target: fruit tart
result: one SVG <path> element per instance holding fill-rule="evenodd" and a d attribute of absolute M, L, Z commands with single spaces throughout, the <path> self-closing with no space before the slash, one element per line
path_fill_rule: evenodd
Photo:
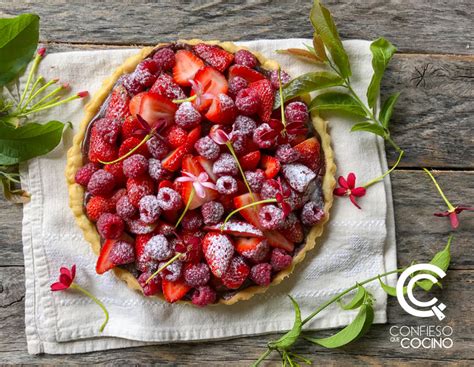
<path fill-rule="evenodd" d="M 190 40 L 144 48 L 118 68 L 86 106 L 84 119 L 69 151 L 66 173 L 72 210 L 85 237 L 98 257 L 96 267 L 98 275 L 111 270 L 132 288 L 140 291 L 146 296 L 157 296 L 169 302 L 187 302 L 199 306 L 211 304 L 230 304 L 247 299 L 282 281 L 315 245 L 316 239 L 321 235 L 332 204 L 335 168 L 326 122 L 316 116 L 310 116 L 305 98 L 293 99 L 278 107 L 280 84 L 289 82 L 290 77 L 273 62 L 256 53 L 227 42 L 223 43 Z"/>

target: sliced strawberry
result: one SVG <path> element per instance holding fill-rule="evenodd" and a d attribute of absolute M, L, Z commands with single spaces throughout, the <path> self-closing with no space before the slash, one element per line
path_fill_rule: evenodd
<path fill-rule="evenodd" d="M 173 188 L 173 183 L 171 181 L 167 180 L 164 180 L 160 181 L 158 188 L 159 189 L 166 187 L 169 188 Z"/>
<path fill-rule="evenodd" d="M 202 241 L 202 247 L 205 258 L 212 272 L 216 277 L 221 278 L 226 272 L 229 266 L 230 261 L 234 253 L 234 246 L 229 236 L 218 232 L 208 232 L 204 237 Z"/>
<path fill-rule="evenodd" d="M 227 69 L 234 59 L 234 55 L 217 46 L 200 43 L 193 47 L 194 52 L 200 57 L 207 63 L 219 71 L 223 72 Z"/>
<path fill-rule="evenodd" d="M 138 130 L 142 129 L 142 128 L 139 122 L 136 117 L 132 116 L 129 116 L 124 122 L 121 127 L 122 140 L 124 140 L 128 138 L 133 136 L 134 133 Z"/>
<path fill-rule="evenodd" d="M 257 150 L 249 153 L 239 158 L 239 161 L 241 166 L 244 171 L 248 170 L 252 170 L 256 169 L 260 160 L 261 155 L 260 151 Z"/>
<path fill-rule="evenodd" d="M 306 134 L 300 134 L 296 135 L 290 134 L 288 136 L 288 143 L 292 146 L 294 146 L 306 140 Z"/>
<path fill-rule="evenodd" d="M 144 252 L 145 247 L 150 239 L 152 238 L 154 234 L 150 233 L 148 234 L 140 234 L 136 235 L 135 242 L 135 255 L 138 262 L 141 258 Z"/>
<path fill-rule="evenodd" d="M 193 52 L 186 50 L 178 50 L 175 55 L 176 63 L 173 69 L 173 78 L 176 83 L 181 86 L 189 86 L 192 84 L 188 81 L 194 79 L 196 74 L 200 68 L 204 67 L 204 62 L 197 56 Z"/>
<path fill-rule="evenodd" d="M 244 259 L 240 256 L 235 256 L 237 257 L 232 258 L 225 274 L 221 278 L 223 283 L 227 288 L 232 289 L 238 289 L 243 283 L 247 278 L 250 272 L 250 267 L 246 264 Z"/>
<path fill-rule="evenodd" d="M 220 231 L 227 234 L 239 237 L 250 237 L 263 238 L 263 233 L 261 230 L 249 223 L 242 221 L 234 220 L 236 221 L 229 221 L 222 227 L 223 222 L 218 223 L 213 225 L 204 226 L 204 230 L 209 231 Z"/>
<path fill-rule="evenodd" d="M 185 142 L 185 148 L 188 153 L 190 153 L 193 151 L 195 143 L 198 141 L 201 136 L 201 126 L 199 125 L 193 129 L 187 134 Z"/>
<path fill-rule="evenodd" d="M 122 85 L 118 85 L 120 86 L 115 87 L 111 95 L 106 109 L 105 118 L 118 119 L 122 121 L 130 115 L 129 106 L 130 98 L 126 89 Z"/>
<path fill-rule="evenodd" d="M 197 176 L 204 171 L 201 165 L 196 158 L 190 155 L 185 155 L 182 162 L 182 170 Z M 218 196 L 218 192 L 209 188 L 205 188 L 205 196 L 202 198 L 194 193 L 189 209 L 191 210 L 199 207 L 203 204 L 209 201 L 215 200 Z M 181 195 L 183 199 L 184 203 L 187 203 L 193 189 L 193 186 L 191 182 L 183 182 L 181 188 Z"/>
<path fill-rule="evenodd" d="M 200 91 L 201 95 L 207 94 L 213 96 L 217 96 L 222 93 L 226 94 L 228 90 L 228 84 L 223 74 L 218 71 L 210 66 L 206 66 L 199 70 L 194 77 L 194 81 L 199 85 L 201 89 Z M 202 112 L 212 103 L 212 99 L 204 98 L 200 98 L 198 103 L 198 99 L 194 100 L 193 103 L 198 110 Z M 193 90 L 191 92 L 191 96 L 195 95 L 197 91 Z"/>
<path fill-rule="evenodd" d="M 217 175 L 215 175 L 212 169 L 213 165 L 213 162 L 201 156 L 194 157 L 202 167 L 209 177 L 213 182 L 216 182 L 218 178 Z"/>
<path fill-rule="evenodd" d="M 281 167 L 280 162 L 275 158 L 271 156 L 265 155 L 263 155 L 261 159 L 260 165 L 264 171 L 266 177 L 270 179 L 275 177 L 279 172 Z"/>
<path fill-rule="evenodd" d="M 291 253 L 294 249 L 294 244 L 284 237 L 279 231 L 273 230 L 269 231 L 264 231 L 265 238 L 266 238 L 270 246 L 283 249 Z"/>
<path fill-rule="evenodd" d="M 164 278 L 162 281 L 162 288 L 163 294 L 167 302 L 173 303 L 183 298 L 191 288 L 191 287 L 186 284 L 183 280 L 179 280 L 175 282 L 168 281 Z"/>
<path fill-rule="evenodd" d="M 176 84 L 171 76 L 163 72 L 156 80 L 152 87 L 151 87 L 149 91 L 155 93 L 159 94 L 171 100 L 176 99 L 185 99 L 186 95 L 179 85 Z"/>
<path fill-rule="evenodd" d="M 182 161 L 183 157 L 186 153 L 185 147 L 181 146 L 172 151 L 162 162 L 162 167 L 172 172 L 177 171 L 181 166 Z"/>
<path fill-rule="evenodd" d="M 312 137 L 294 146 L 294 149 L 300 153 L 300 157 L 299 161 L 307 166 L 314 171 L 318 170 L 320 166 L 320 143 L 316 137 Z"/>
<path fill-rule="evenodd" d="M 259 107 L 258 114 L 260 118 L 263 122 L 269 122 L 273 110 L 274 98 L 274 90 L 272 86 L 270 81 L 266 79 L 263 79 L 258 81 L 254 82 L 249 85 L 249 88 L 256 90 L 260 98 L 260 103 Z"/>
<path fill-rule="evenodd" d="M 141 101 L 139 114 L 150 126 L 152 128 L 156 127 L 160 122 L 164 121 L 167 126 L 170 126 L 174 121 L 174 115 L 177 109 L 177 105 L 173 103 L 167 98 L 155 93 L 148 92 L 142 97 Z"/>
<path fill-rule="evenodd" d="M 235 245 L 235 249 L 238 253 L 242 255 L 249 252 L 254 251 L 258 248 L 258 246 L 264 239 L 253 237 L 251 238 L 240 238 L 236 239 Z"/>
<path fill-rule="evenodd" d="M 139 113 L 142 99 L 147 93 L 148 92 L 143 92 L 136 94 L 130 101 L 129 106 L 129 110 L 132 116 L 135 117 L 136 117 L 137 113 Z"/>
<path fill-rule="evenodd" d="M 205 115 L 208 120 L 216 124 L 228 125 L 233 123 L 237 115 L 237 109 L 233 101 L 230 97 L 222 93 L 213 99 L 208 111 Z"/>
<path fill-rule="evenodd" d="M 113 262 L 110 257 L 111 252 L 115 245 L 119 241 L 126 241 L 132 243 L 132 239 L 128 236 L 123 235 L 122 238 L 113 240 L 106 240 L 102 246 L 96 265 L 96 270 L 97 274 L 102 274 L 118 265 Z"/>
<path fill-rule="evenodd" d="M 251 83 L 255 82 L 259 80 L 265 79 L 265 76 L 255 70 L 243 65 L 232 65 L 229 69 L 229 80 L 237 76 L 244 78 L 247 82 Z"/>
<path fill-rule="evenodd" d="M 239 214 L 248 222 L 254 226 L 258 228 L 260 227 L 260 221 L 259 223 L 258 213 L 261 207 L 261 204 L 259 204 L 239 211 Z M 233 200 L 235 208 L 240 208 L 245 205 L 250 204 L 254 201 L 252 199 L 249 192 L 247 193 L 236 197 Z M 253 195 L 255 199 L 255 201 L 259 201 L 260 199 L 259 195 L 254 193 Z"/>
<path fill-rule="evenodd" d="M 235 245 L 236 251 L 247 259 L 255 263 L 259 263 L 267 261 L 270 253 L 270 247 L 265 239 L 255 238 L 237 238 Z"/>

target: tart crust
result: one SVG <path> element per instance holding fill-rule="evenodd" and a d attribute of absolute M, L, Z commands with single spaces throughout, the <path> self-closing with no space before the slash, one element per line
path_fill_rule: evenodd
<path fill-rule="evenodd" d="M 100 237 L 93 222 L 88 219 L 83 209 L 84 191 L 83 187 L 75 182 L 75 174 L 79 168 L 83 166 L 83 157 L 81 147 L 89 123 L 95 116 L 110 93 L 116 82 L 122 74 L 133 72 L 136 66 L 153 51 L 155 47 L 143 47 L 137 54 L 130 57 L 119 67 L 115 71 L 109 78 L 105 79 L 102 86 L 85 107 L 84 117 L 74 138 L 72 147 L 68 151 L 66 168 L 65 172 L 69 193 L 69 203 L 76 221 L 95 254 L 99 255 L 101 247 L 100 242 Z M 312 125 L 319 135 L 325 160 L 325 174 L 322 180 L 322 190 L 325 203 L 324 207 L 325 215 L 322 221 L 311 228 L 307 235 L 304 243 L 294 258 L 290 267 L 277 273 L 269 286 L 252 286 L 237 292 L 231 297 L 226 299 L 220 298 L 216 304 L 223 304 L 230 305 L 243 300 L 248 300 L 256 294 L 263 293 L 270 287 L 280 283 L 293 272 L 296 265 L 304 260 L 306 253 L 315 247 L 317 238 L 322 235 L 324 225 L 329 219 L 329 213 L 333 203 L 333 191 L 336 184 L 335 176 L 336 168 L 334 160 L 334 155 L 331 145 L 327 122 L 314 113 L 311 114 Z M 197 39 L 190 40 L 179 40 L 178 42 L 193 45 L 200 43 L 205 43 L 219 45 L 228 52 L 235 53 L 240 49 L 247 49 L 231 42 L 205 41 Z M 143 292 L 136 278 L 128 271 L 118 268 L 113 268 L 115 275 L 127 283 L 129 287 L 137 291 Z M 278 68 L 278 62 L 265 58 L 262 54 L 249 50 L 255 55 L 264 69 L 273 70 Z M 154 296 L 164 300 L 163 294 Z M 166 42 L 158 45 L 156 47 L 166 46 Z M 188 301 L 177 301 L 181 303 L 191 303 Z"/>

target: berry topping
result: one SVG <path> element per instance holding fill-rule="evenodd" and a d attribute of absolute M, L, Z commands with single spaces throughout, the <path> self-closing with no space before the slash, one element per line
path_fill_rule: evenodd
<path fill-rule="evenodd" d="M 178 109 L 175 114 L 175 123 L 179 126 L 183 128 L 188 130 L 193 128 L 200 124 L 201 120 L 201 114 L 196 110 L 191 102 L 184 102 L 179 105 Z"/>
<path fill-rule="evenodd" d="M 232 289 L 238 289 L 248 277 L 250 270 L 249 266 L 245 262 L 243 258 L 239 256 L 235 256 L 237 257 L 232 258 L 225 274 L 221 278 L 223 283 L 227 288 Z"/>
<path fill-rule="evenodd" d="M 149 224 L 143 222 L 139 219 L 126 220 L 128 231 L 134 234 L 141 235 L 148 234 L 154 231 L 156 227 L 156 223 L 150 224 Z"/>
<path fill-rule="evenodd" d="M 194 79 L 195 76 L 199 69 L 204 68 L 204 62 L 200 58 L 190 51 L 186 50 L 178 50 L 175 55 L 176 63 L 173 68 L 173 78 L 176 83 L 181 86 L 191 86 L 190 80 Z"/>
<path fill-rule="evenodd" d="M 123 219 L 130 219 L 135 216 L 138 212 L 136 208 L 132 205 L 128 197 L 129 196 L 124 196 L 118 200 L 116 206 L 116 210 L 118 215 Z"/>
<path fill-rule="evenodd" d="M 219 71 L 223 72 L 227 69 L 234 59 L 234 55 L 222 49 L 221 47 L 207 44 L 200 43 L 193 47 L 193 51 L 207 63 Z"/>
<path fill-rule="evenodd" d="M 236 193 L 238 189 L 237 182 L 232 176 L 221 176 L 216 182 L 216 186 L 217 190 L 220 194 L 229 195 Z"/>
<path fill-rule="evenodd" d="M 213 161 L 217 159 L 218 158 L 220 153 L 220 149 L 217 143 L 216 143 L 208 136 L 206 136 L 199 139 L 194 146 L 194 147 L 198 153 L 200 155 L 205 158 Z"/>
<path fill-rule="evenodd" d="M 142 288 L 144 296 L 151 296 L 157 294 L 161 289 L 161 278 L 157 276 L 151 279 L 150 282 L 146 283 L 146 282 L 152 274 L 151 270 L 150 272 L 145 272 L 140 275 L 138 279 L 138 282 Z"/>
<path fill-rule="evenodd" d="M 317 224 L 324 216 L 324 210 L 320 208 L 316 202 L 310 201 L 303 206 L 303 208 L 301 214 L 301 219 L 303 224 L 307 226 L 311 226 Z"/>
<path fill-rule="evenodd" d="M 276 140 L 276 138 L 266 138 L 267 133 L 274 130 L 266 123 L 264 123 L 259 126 L 253 131 L 253 142 L 258 145 L 258 147 L 262 149 L 266 149 L 270 148 L 275 144 Z"/>
<path fill-rule="evenodd" d="M 164 179 L 168 177 L 169 173 L 169 172 L 162 167 L 162 164 L 160 160 L 152 158 L 148 161 L 148 172 L 151 178 L 152 178 L 157 181 L 163 180 Z"/>
<path fill-rule="evenodd" d="M 104 169 L 113 175 L 115 179 L 116 185 L 124 185 L 126 181 L 126 178 L 123 172 L 123 161 L 121 161 L 114 163 L 105 165 Z"/>
<path fill-rule="evenodd" d="M 304 193 L 309 186 L 312 181 L 316 178 L 316 174 L 310 169 L 306 166 L 302 164 L 296 163 L 292 163 L 283 165 L 282 170 L 283 175 L 291 187 L 298 192 Z"/>
<path fill-rule="evenodd" d="M 274 91 L 270 82 L 266 78 L 258 81 L 254 82 L 249 85 L 249 88 L 256 90 L 258 94 L 260 99 L 260 103 L 258 113 L 258 115 L 263 122 L 268 122 L 273 111 L 274 97 Z"/>
<path fill-rule="evenodd" d="M 155 60 L 158 66 L 161 70 L 167 71 L 172 69 L 175 65 L 176 61 L 174 52 L 169 48 L 164 47 L 166 48 L 161 48 L 157 50 L 153 56 L 153 60 Z"/>
<path fill-rule="evenodd" d="M 87 187 L 92 175 L 99 169 L 98 165 L 92 162 L 90 162 L 85 165 L 79 169 L 76 173 L 75 178 L 75 182 L 85 187 Z"/>
<path fill-rule="evenodd" d="M 204 232 L 194 232 L 191 234 L 183 234 L 184 247 L 181 250 L 177 244 L 176 249 L 183 253 L 183 255 L 181 258 L 182 261 L 190 263 L 199 263 L 202 258 L 202 254 L 201 239 L 197 235 L 202 234 L 204 237 Z"/>
<path fill-rule="evenodd" d="M 263 169 L 266 177 L 268 178 L 272 178 L 276 176 L 279 172 L 281 167 L 279 160 L 277 158 L 267 155 L 263 155 L 261 159 L 261 166 Z"/>
<path fill-rule="evenodd" d="M 286 268 L 291 264 L 292 260 L 292 256 L 287 253 L 287 252 L 283 250 L 278 248 L 274 248 L 271 255 L 271 260 L 270 262 L 274 271 L 278 271 L 282 270 Z"/>
<path fill-rule="evenodd" d="M 164 235 L 159 234 L 152 237 L 146 244 L 144 248 L 143 256 L 152 260 L 159 261 L 164 261 L 169 259 L 173 254 L 173 250 L 170 245 L 168 241 Z"/>
<path fill-rule="evenodd" d="M 255 70 L 244 65 L 239 65 L 235 64 L 237 65 L 232 65 L 229 69 L 229 78 L 230 80 L 238 76 L 238 77 L 242 77 L 244 79 L 249 83 L 256 82 L 256 81 L 264 79 L 265 77 L 264 75 L 260 73 Z"/>
<path fill-rule="evenodd" d="M 186 266 L 184 272 L 184 279 L 187 284 L 192 287 L 197 287 L 206 285 L 210 279 L 210 269 L 206 264 L 202 263 L 196 264 L 189 264 L 189 266 Z"/>
<path fill-rule="evenodd" d="M 248 87 L 248 83 L 247 80 L 239 76 L 236 76 L 229 80 L 228 91 L 231 96 L 235 97 L 238 93 L 241 90 Z"/>
<path fill-rule="evenodd" d="M 220 231 L 223 233 L 239 237 L 254 237 L 263 238 L 264 236 L 263 232 L 259 229 L 251 224 L 244 221 L 236 220 L 232 220 L 225 223 L 225 225 L 221 222 L 214 225 L 209 225 L 203 228 L 209 231 Z"/>
<path fill-rule="evenodd" d="M 161 277 L 165 280 L 174 282 L 181 278 L 183 266 L 183 263 L 180 261 L 175 261 L 169 265 L 164 268 L 161 273 Z M 167 262 L 163 262 L 159 264 L 159 268 L 163 267 L 166 263 Z"/>
<path fill-rule="evenodd" d="M 202 307 L 206 306 L 215 302 L 217 297 L 217 295 L 215 291 L 209 286 L 202 286 L 197 288 L 195 288 L 197 289 L 193 292 L 191 300 L 193 304 Z"/>
<path fill-rule="evenodd" d="M 267 286 L 270 284 L 271 280 L 272 269 L 272 265 L 268 263 L 263 263 L 255 265 L 251 268 L 249 278 L 253 281 L 258 285 L 263 286 Z"/>
<path fill-rule="evenodd" d="M 181 224 L 184 230 L 189 231 L 195 231 L 199 229 L 203 224 L 203 220 L 202 216 L 199 211 L 193 210 L 195 211 L 188 211 L 182 220 Z"/>
<path fill-rule="evenodd" d="M 294 146 L 294 149 L 299 152 L 300 156 L 299 161 L 307 166 L 311 169 L 316 172 L 318 170 L 321 163 L 320 160 L 320 144 L 316 137 L 312 137 Z"/>
<path fill-rule="evenodd" d="M 183 298 L 188 292 L 191 288 L 181 280 L 176 281 L 174 282 L 163 279 L 162 282 L 162 288 L 163 294 L 165 298 L 169 303 L 173 303 Z"/>
<path fill-rule="evenodd" d="M 209 232 L 204 236 L 202 243 L 204 255 L 209 266 L 212 272 L 217 278 L 221 278 L 226 272 L 234 252 L 234 247 L 230 239 L 227 235 L 215 232 Z"/>
<path fill-rule="evenodd" d="M 256 128 L 257 127 L 257 123 L 251 118 L 247 116 L 239 115 L 235 120 L 235 121 L 233 125 L 233 132 L 238 131 L 238 132 L 247 136 L 252 136 L 253 132 Z"/>
<path fill-rule="evenodd" d="M 110 251 L 110 259 L 114 264 L 118 265 L 122 265 L 131 263 L 135 261 L 134 246 L 130 242 L 118 240 Z"/>
<path fill-rule="evenodd" d="M 106 240 L 102 246 L 96 265 L 96 270 L 97 274 L 102 274 L 118 265 L 122 265 L 120 263 L 116 263 L 111 259 L 111 255 L 112 251 L 117 244 L 119 247 L 119 251 L 117 251 L 113 254 L 114 260 L 118 261 L 123 260 L 128 260 L 131 258 L 129 249 L 125 249 L 125 246 L 121 243 L 126 241 L 120 240 Z M 120 255 L 121 252 L 125 252 L 122 260 Z M 133 246 L 129 243 L 132 248 L 132 255 L 133 253 Z"/>
<path fill-rule="evenodd" d="M 231 154 L 227 153 L 222 153 L 216 161 L 214 162 L 213 167 L 213 173 L 217 175 L 218 176 L 228 175 L 232 176 L 236 176 L 238 173 L 238 168 L 236 163 L 234 159 Z"/>
<path fill-rule="evenodd" d="M 136 178 L 145 174 L 148 170 L 148 161 L 143 155 L 135 154 L 130 156 L 123 161 L 123 171 L 126 177 L 131 178 Z"/>
<path fill-rule="evenodd" d="M 158 203 L 161 208 L 166 211 L 175 211 L 179 210 L 182 206 L 182 200 L 180 195 L 174 190 L 170 188 L 164 187 L 160 188 L 157 196 Z"/>
<path fill-rule="evenodd" d="M 258 92 L 254 89 L 246 88 L 239 91 L 237 95 L 235 100 L 235 104 L 239 112 L 245 115 L 251 115 L 256 114 L 260 106 L 260 100 Z"/>
<path fill-rule="evenodd" d="M 265 239 L 257 238 L 239 238 L 236 240 L 236 244 L 235 248 L 237 252 L 246 258 L 254 263 L 259 263 L 265 260 L 269 256 L 270 247 Z"/>
<path fill-rule="evenodd" d="M 236 52 L 234 56 L 234 60 L 235 64 L 242 65 L 243 65 L 250 68 L 255 68 L 257 65 L 257 60 L 255 56 L 249 51 L 244 49 L 241 49 Z"/>
<path fill-rule="evenodd" d="M 237 114 L 237 110 L 235 106 L 234 102 L 231 97 L 223 93 L 219 93 L 218 96 L 213 99 L 210 107 L 208 111 L 204 116 L 210 121 L 217 124 L 227 125 L 233 123 Z"/>
<path fill-rule="evenodd" d="M 290 213 L 287 217 L 283 223 L 282 228 L 282 232 L 286 238 L 290 241 L 295 243 L 299 243 L 303 241 L 304 237 L 304 232 L 302 224 L 294 213 Z"/>
<path fill-rule="evenodd" d="M 305 124 L 308 120 L 309 116 L 308 109 L 306 104 L 302 102 L 297 101 L 295 102 L 290 102 L 285 108 L 285 117 L 288 123 L 294 123 Z"/>
<path fill-rule="evenodd" d="M 107 118 L 103 118 L 98 120 L 94 123 L 94 127 L 95 127 L 99 135 L 101 135 L 104 141 L 110 144 L 115 144 L 119 136 L 121 129 L 121 124 L 119 120 Z"/>
<path fill-rule="evenodd" d="M 252 170 L 256 169 L 260 161 L 261 154 L 260 151 L 255 151 L 247 154 L 239 158 L 240 163 L 243 170 Z"/>
<path fill-rule="evenodd" d="M 97 229 L 99 233 L 103 238 L 110 239 L 117 239 L 123 234 L 124 228 L 124 222 L 121 217 L 115 214 L 107 213 L 103 213 L 99 218 L 97 222 Z"/>
<path fill-rule="evenodd" d="M 278 182 L 274 179 L 267 179 L 263 182 L 260 194 L 263 199 L 268 199 L 275 198 L 277 194 L 278 192 L 279 194 L 279 186 Z"/>
<path fill-rule="evenodd" d="M 162 167 L 169 171 L 173 172 L 178 170 L 181 166 L 182 160 L 186 153 L 186 150 L 184 146 L 180 146 L 167 155 L 165 159 L 162 162 Z"/>
<path fill-rule="evenodd" d="M 273 230 L 274 229 L 278 229 L 281 225 L 284 219 L 284 214 L 282 210 L 276 206 L 272 205 L 265 205 L 260 209 L 259 213 L 259 217 L 260 225 L 265 229 Z"/>
<path fill-rule="evenodd" d="M 142 176 L 144 177 L 132 178 L 128 179 L 126 184 L 127 188 L 127 194 L 130 201 L 135 207 L 139 207 L 139 202 L 141 198 L 147 195 L 152 195 L 154 192 L 154 184 L 151 178 L 146 176 Z"/>
<path fill-rule="evenodd" d="M 93 173 L 89 181 L 87 186 L 87 190 L 93 195 L 107 195 L 112 192 L 115 186 L 115 180 L 114 176 L 110 173 L 102 169 L 100 169 Z"/>
<path fill-rule="evenodd" d="M 257 193 L 261 191 L 262 187 L 263 184 L 266 178 L 264 171 L 260 169 L 258 169 L 254 171 L 245 171 L 245 175 L 250 187 L 252 191 Z"/>
<path fill-rule="evenodd" d="M 152 128 L 153 128 L 164 122 L 166 126 L 170 126 L 174 121 L 174 116 L 177 109 L 177 106 L 168 99 L 167 98 L 156 93 L 148 92 L 142 97 L 141 101 L 139 114 L 148 124 Z"/>
<path fill-rule="evenodd" d="M 137 118 L 133 116 L 129 116 L 123 123 L 121 127 L 121 131 L 122 139 L 124 140 L 128 138 L 133 136 L 137 131 L 141 129 L 141 126 Z M 133 101 L 135 97 L 131 100 Z"/>
<path fill-rule="evenodd" d="M 167 131 L 166 136 L 167 140 L 170 145 L 174 148 L 178 148 L 183 146 L 186 142 L 187 136 L 187 131 L 182 128 L 176 125 L 174 125 Z"/>
<path fill-rule="evenodd" d="M 156 93 L 165 97 L 171 100 L 178 99 L 185 99 L 186 95 L 180 86 L 174 82 L 173 78 L 169 75 L 163 72 L 156 80 L 152 86 L 149 91 L 153 93 Z"/>
<path fill-rule="evenodd" d="M 279 78 L 278 74 L 278 70 L 272 70 L 270 74 L 270 80 L 272 85 L 275 90 L 278 90 L 280 86 Z M 281 70 L 280 72 L 280 76 L 283 86 L 291 80 L 291 77 L 285 71 Z"/>
<path fill-rule="evenodd" d="M 220 221 L 220 220 L 224 214 L 224 208 L 222 204 L 218 202 L 214 201 L 211 201 L 206 203 L 201 206 L 201 214 L 203 218 L 204 224 L 208 225 L 210 224 L 214 224 Z"/>
<path fill-rule="evenodd" d="M 166 143 L 162 139 L 155 136 L 152 136 L 146 143 L 149 152 L 154 158 L 159 159 L 163 159 L 168 154 L 169 150 L 169 149 Z"/>
<path fill-rule="evenodd" d="M 131 96 L 134 96 L 139 94 L 144 90 L 144 86 L 141 84 L 140 80 L 136 77 L 135 73 L 131 73 L 133 74 L 128 74 L 123 76 L 120 80 L 123 86 Z"/>
<path fill-rule="evenodd" d="M 275 156 L 280 162 L 285 163 L 290 163 L 294 162 L 298 160 L 300 156 L 299 152 L 293 148 L 290 144 L 284 144 L 278 146 L 275 153 Z"/>
<path fill-rule="evenodd" d="M 149 224 L 153 223 L 157 221 L 161 213 L 160 207 L 158 203 L 158 199 L 153 195 L 148 195 L 141 198 L 139 202 L 139 206 L 140 220 L 145 223 Z"/>
<path fill-rule="evenodd" d="M 159 70 L 157 62 L 150 58 L 144 60 L 138 64 L 133 74 L 134 79 L 138 81 L 140 85 L 146 88 L 151 87 L 157 78 L 156 74 Z"/>
<path fill-rule="evenodd" d="M 117 150 L 116 146 L 105 141 L 95 126 L 93 126 L 91 132 L 89 144 L 89 150 L 88 155 L 89 161 L 94 162 L 102 161 L 105 162 L 111 161 L 117 158 Z"/>
<path fill-rule="evenodd" d="M 127 91 L 124 87 L 119 85 L 113 89 L 112 93 L 109 100 L 105 113 L 105 117 L 111 119 L 116 119 L 122 122 L 124 120 L 130 115 L 129 106 L 130 98 Z"/>
<path fill-rule="evenodd" d="M 109 199 L 98 196 L 94 196 L 89 199 L 86 205 L 86 212 L 88 217 L 91 221 L 96 222 L 102 214 L 107 213 L 112 213 L 114 210 L 113 206 Z"/>
<path fill-rule="evenodd" d="M 138 138 L 133 136 L 123 141 L 119 149 L 118 154 L 121 158 L 123 156 L 139 145 L 141 141 L 142 140 Z M 149 157 L 149 153 L 146 144 L 141 144 L 140 147 L 135 150 L 134 153 L 144 155 L 142 156 Z"/>

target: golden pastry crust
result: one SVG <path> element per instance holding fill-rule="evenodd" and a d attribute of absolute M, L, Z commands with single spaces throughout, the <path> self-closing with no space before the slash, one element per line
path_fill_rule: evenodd
<path fill-rule="evenodd" d="M 85 238 L 91 245 L 93 251 L 97 256 L 100 251 L 100 237 L 93 222 L 88 219 L 83 209 L 84 191 L 83 187 L 76 183 L 74 178 L 78 169 L 83 166 L 83 157 L 81 147 L 89 122 L 93 119 L 108 96 L 116 82 L 122 74 L 133 72 L 136 66 L 153 51 L 154 47 L 145 47 L 135 55 L 128 58 L 112 75 L 104 81 L 102 86 L 85 107 L 84 117 L 67 155 L 67 164 L 65 172 L 69 191 L 69 204 L 75 217 L 76 222 L 81 229 Z M 322 235 L 324 225 L 329 219 L 329 214 L 333 201 L 333 191 L 336 183 L 335 178 L 336 167 L 334 161 L 334 155 L 330 142 L 330 138 L 327 128 L 327 123 L 316 114 L 312 114 L 312 123 L 314 128 L 319 134 L 324 155 L 326 171 L 322 181 L 322 188 L 325 204 L 324 208 L 325 214 L 323 220 L 311 228 L 300 251 L 293 259 L 291 266 L 277 273 L 269 286 L 252 286 L 235 293 L 232 297 L 225 299 L 220 298 L 217 304 L 230 305 L 243 300 L 248 300 L 256 294 L 265 292 L 269 287 L 280 283 L 294 271 L 295 265 L 303 261 L 307 252 L 315 247 L 317 238 Z M 114 273 L 132 289 L 142 292 L 142 289 L 137 280 L 130 272 L 119 268 L 113 268 Z M 260 53 L 249 50 L 256 56 L 264 69 L 273 70 L 278 68 L 278 63 L 267 59 Z M 204 43 L 217 44 L 229 52 L 234 53 L 243 48 L 230 42 L 208 41 Z M 205 41 L 194 39 L 192 40 L 179 40 L 178 42 L 194 45 Z M 154 296 L 163 300 L 163 295 Z M 166 44 L 159 44 L 155 47 L 160 47 Z M 182 303 L 191 303 L 187 301 L 178 301 Z"/>

